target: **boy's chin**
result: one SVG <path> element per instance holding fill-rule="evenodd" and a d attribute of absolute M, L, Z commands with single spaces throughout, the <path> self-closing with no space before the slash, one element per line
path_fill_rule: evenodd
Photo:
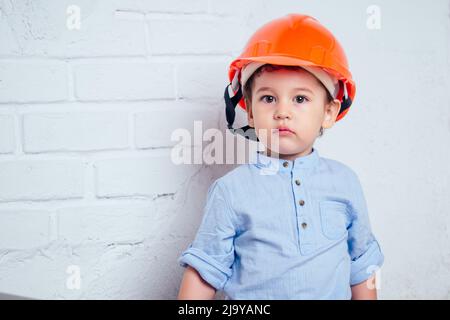
<path fill-rule="evenodd" d="M 276 153 L 280 155 L 293 155 L 298 153 L 302 151 L 301 150 L 298 146 L 294 146 L 287 144 L 280 143 L 280 146 L 276 148 L 268 148 L 274 153 Z"/>

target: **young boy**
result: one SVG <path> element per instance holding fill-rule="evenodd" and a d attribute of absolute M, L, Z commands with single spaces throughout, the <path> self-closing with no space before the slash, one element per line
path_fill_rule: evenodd
<path fill-rule="evenodd" d="M 304 15 L 292 14 L 266 24 L 256 32 L 248 42 L 243 54 L 231 64 L 229 73 L 231 82 L 225 93 L 228 127 L 233 131 L 234 107 L 239 103 L 247 112 L 249 125 L 240 130 L 245 137 L 263 142 L 267 153 L 256 152 L 251 163 L 239 166 L 214 182 L 209 188 L 203 219 L 194 240 L 178 259 L 180 266 L 187 267 L 180 289 L 178 299 L 212 299 L 217 290 L 224 290 L 226 299 L 376 299 L 375 273 L 383 263 L 384 257 L 379 245 L 371 230 L 366 203 L 360 181 L 352 169 L 337 161 L 321 157 L 314 145 L 315 139 L 347 113 L 355 94 L 355 88 L 343 50 L 333 35 L 313 18 Z"/>

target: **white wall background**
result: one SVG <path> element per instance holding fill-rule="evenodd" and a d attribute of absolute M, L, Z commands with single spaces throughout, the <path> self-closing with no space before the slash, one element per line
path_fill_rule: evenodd
<path fill-rule="evenodd" d="M 450 289 L 450 4 L 448 0 L 418 1 L 313 1 L 263 0 L 237 1 L 190 0 L 146 1 L 142 0 L 102 1 L 82 0 L 0 1 L 0 292 L 38 298 L 175 299 L 183 271 L 175 261 L 192 239 L 200 222 L 207 189 L 213 180 L 230 170 L 233 166 L 200 164 L 177 167 L 170 162 L 170 134 L 174 128 L 191 128 L 194 119 L 203 120 L 203 128 L 225 127 L 222 94 L 227 81 L 227 65 L 239 53 L 249 36 L 265 22 L 291 12 L 307 13 L 314 16 L 331 29 L 346 49 L 357 86 L 356 100 L 347 116 L 317 141 L 316 146 L 322 156 L 333 158 L 348 164 L 359 174 L 366 196 L 373 227 L 386 256 L 379 293 L 380 299 L 450 299 Z M 81 30 L 69 30 L 66 26 L 68 5 L 77 5 L 81 10 Z M 381 12 L 381 29 L 367 27 L 369 5 L 377 5 Z M 81 271 L 81 289 L 71 289 L 73 270 L 72 265 Z"/>

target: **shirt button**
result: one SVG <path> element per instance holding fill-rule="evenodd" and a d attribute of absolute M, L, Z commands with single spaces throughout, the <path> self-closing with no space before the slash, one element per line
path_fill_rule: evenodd
<path fill-rule="evenodd" d="M 284 167 L 288 167 L 289 166 L 289 162 L 285 161 L 284 160 L 283 165 Z"/>
<path fill-rule="evenodd" d="M 302 207 L 305 203 L 305 201 L 304 200 L 300 200 L 299 203 Z"/>
<path fill-rule="evenodd" d="M 303 222 L 301 225 L 303 229 L 306 229 L 307 227 L 307 223 Z"/>
<path fill-rule="evenodd" d="M 296 179 L 298 180 L 295 180 L 295 182 L 299 187 L 300 183 L 300 180 Z"/>

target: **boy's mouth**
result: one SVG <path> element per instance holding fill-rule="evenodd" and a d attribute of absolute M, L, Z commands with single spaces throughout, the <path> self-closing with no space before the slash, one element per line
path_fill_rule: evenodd
<path fill-rule="evenodd" d="M 295 132 L 289 128 L 285 126 L 280 126 L 278 127 L 277 128 L 278 134 L 281 136 L 290 135 L 295 134 Z"/>

